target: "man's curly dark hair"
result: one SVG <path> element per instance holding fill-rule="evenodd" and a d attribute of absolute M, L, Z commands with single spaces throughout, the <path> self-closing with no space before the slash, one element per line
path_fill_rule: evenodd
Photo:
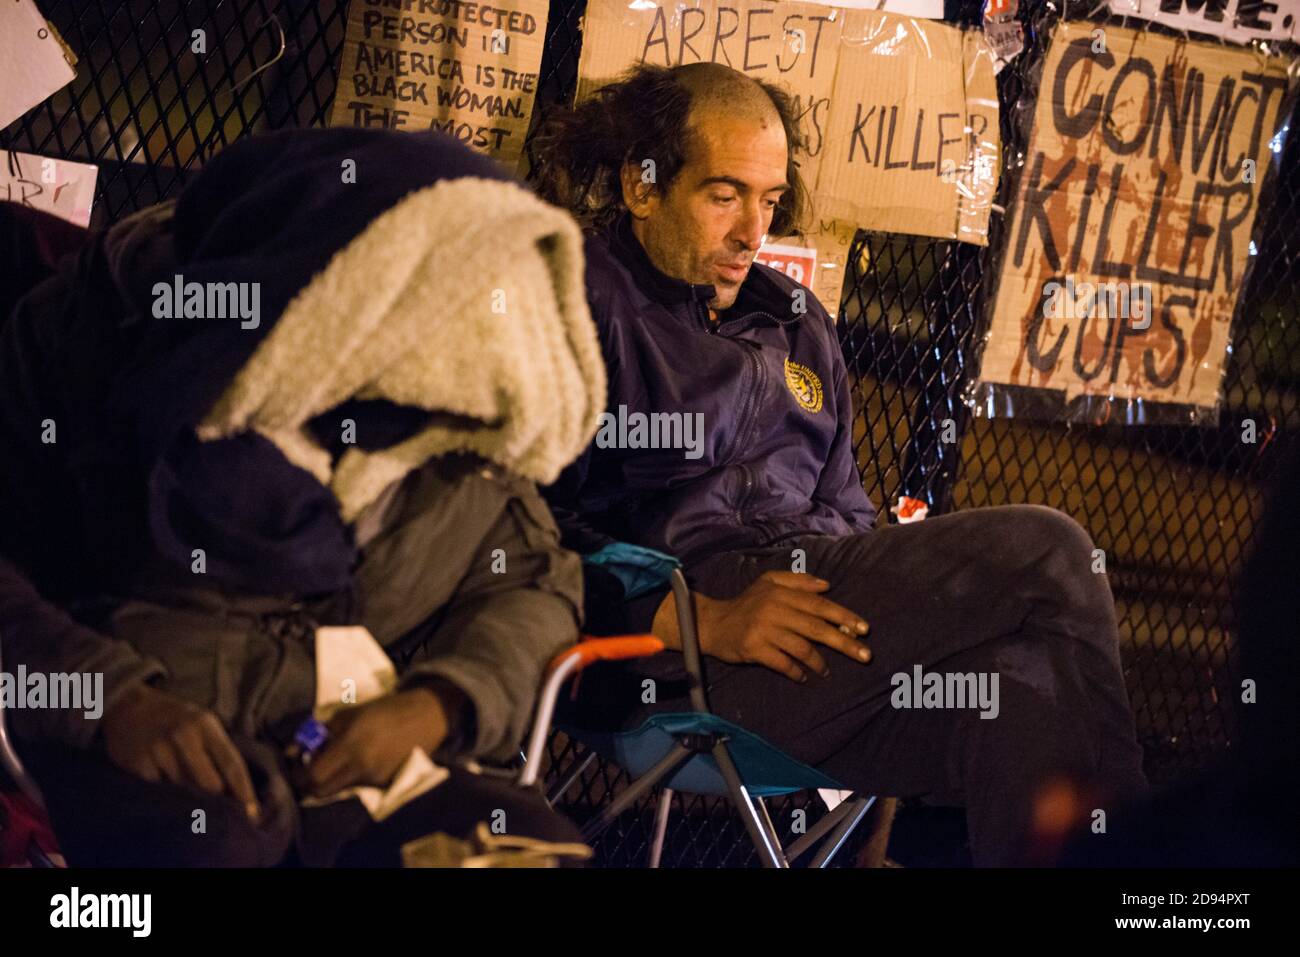
<path fill-rule="evenodd" d="M 578 105 L 555 107 L 542 119 L 528 149 L 533 186 L 541 197 L 570 211 L 586 229 L 608 228 L 625 209 L 620 176 L 625 163 L 641 166 L 645 160 L 654 160 L 655 188 L 667 192 L 685 164 L 693 142 L 689 121 L 692 106 L 701 98 L 701 80 L 718 79 L 721 69 L 735 75 L 725 85 L 751 84 L 767 95 L 785 130 L 789 153 L 786 181 L 790 186 L 777 205 L 768 233 L 782 237 L 797 231 L 805 218 L 809 197 L 794 156 L 804 143 L 793 98 L 779 87 L 714 64 L 693 64 L 668 68 L 651 65 L 637 65 Z M 715 103 L 724 95 L 702 94 Z"/>

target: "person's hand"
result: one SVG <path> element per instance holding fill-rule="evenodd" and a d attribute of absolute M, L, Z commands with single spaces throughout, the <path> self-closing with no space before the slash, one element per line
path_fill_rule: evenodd
<path fill-rule="evenodd" d="M 695 594 L 701 651 L 727 662 L 761 664 L 799 682 L 807 681 L 808 672 L 824 676 L 830 672 L 817 644 L 832 649 L 863 663 L 871 659 L 868 647 L 854 636 L 866 635 L 870 626 L 855 613 L 819 595 L 830 587 L 829 583 L 807 574 L 783 571 L 768 571 L 734 599 L 723 600 Z M 680 648 L 674 600 L 670 592 L 655 616 L 654 631 L 671 647 Z"/>
<path fill-rule="evenodd" d="M 240 802 L 250 819 L 256 821 L 261 813 L 246 763 L 215 714 L 178 697 L 143 684 L 128 693 L 104 714 L 102 732 L 107 755 L 115 765 L 149 782 L 167 781 L 176 785 L 211 794 L 226 794 Z"/>
<path fill-rule="evenodd" d="M 449 732 L 448 710 L 440 695 L 429 688 L 415 688 L 342 710 L 328 722 L 330 739 L 304 771 L 302 785 L 310 794 L 321 796 L 332 794 L 349 787 L 363 785 L 386 787 L 416 747 L 430 754 L 436 751 Z"/>

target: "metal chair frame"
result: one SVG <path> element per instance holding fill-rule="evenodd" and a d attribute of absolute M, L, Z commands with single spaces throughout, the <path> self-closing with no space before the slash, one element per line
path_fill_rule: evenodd
<path fill-rule="evenodd" d="M 752 795 L 738 772 L 727 743 L 727 735 L 720 733 L 676 733 L 674 746 L 610 802 L 583 829 L 583 838 L 591 842 L 637 801 L 697 755 L 711 754 L 725 782 L 727 797 L 739 815 L 764 867 L 785 868 L 820 842 L 809 867 L 827 867 L 876 801 L 876 796 L 852 796 L 834 807 L 807 833 L 784 848 L 762 798 Z M 685 665 L 689 678 L 689 696 L 693 712 L 712 715 L 706 694 L 694 598 L 680 569 L 673 569 L 671 580 Z M 564 681 L 592 659 L 575 652 L 562 655 L 552 664 L 539 703 L 520 784 L 529 787 L 537 781 L 544 745 L 553 720 L 556 700 Z M 659 797 L 648 864 L 654 868 L 660 864 L 673 790 L 665 787 Z M 546 796 L 552 804 L 573 784 L 597 756 L 591 751 L 556 783 Z M 601 655 L 597 657 L 626 657 L 622 655 Z M 599 639 L 584 644 L 599 644 Z"/>

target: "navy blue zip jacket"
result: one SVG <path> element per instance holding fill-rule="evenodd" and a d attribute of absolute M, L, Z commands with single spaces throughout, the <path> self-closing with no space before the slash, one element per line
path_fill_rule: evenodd
<path fill-rule="evenodd" d="M 586 555 L 613 541 L 629 542 L 673 554 L 687 566 L 721 552 L 770 545 L 805 534 L 843 535 L 872 529 L 877 512 L 863 490 L 852 447 L 853 412 L 846 370 L 832 319 L 809 291 L 785 275 L 755 262 L 733 306 L 711 324 L 706 303 L 715 295 L 712 285 L 696 285 L 664 275 L 650 261 L 625 215 L 610 231 L 587 239 L 586 287 L 608 370 L 608 426 L 547 492 L 566 546 Z M 587 565 L 587 630 L 595 634 L 647 631 L 665 590 L 628 601 L 613 577 Z M 644 443 L 669 431 L 650 416 L 687 415 L 704 426 L 694 448 L 645 448 Z M 637 434 L 638 412 L 646 428 Z"/>

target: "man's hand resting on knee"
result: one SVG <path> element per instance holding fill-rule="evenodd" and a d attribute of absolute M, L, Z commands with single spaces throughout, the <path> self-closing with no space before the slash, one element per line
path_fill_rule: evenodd
<path fill-rule="evenodd" d="M 727 662 L 761 664 L 799 682 L 807 681 L 808 672 L 824 676 L 830 672 L 816 645 L 828 647 L 860 662 L 868 661 L 871 653 L 864 643 L 851 635 L 864 636 L 870 627 L 855 613 L 819 595 L 830 587 L 829 583 L 807 574 L 783 571 L 767 571 L 740 595 L 728 601 L 695 594 L 702 652 Z M 681 649 L 673 594 L 669 593 L 655 615 L 653 630 L 670 648 Z"/>
<path fill-rule="evenodd" d="M 202 792 L 227 795 L 240 802 L 251 821 L 259 820 L 260 810 L 255 791 L 244 759 L 215 715 L 181 698 L 143 684 L 128 693 L 103 716 L 102 734 L 108 757 L 115 765 L 149 782 L 165 781 Z"/>

